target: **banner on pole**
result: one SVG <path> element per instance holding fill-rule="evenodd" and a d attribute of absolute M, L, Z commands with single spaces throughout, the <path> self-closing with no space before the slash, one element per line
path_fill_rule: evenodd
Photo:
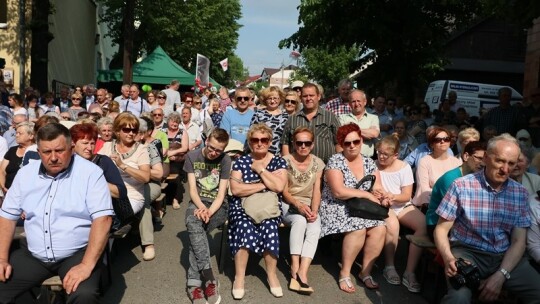
<path fill-rule="evenodd" d="M 196 74 L 196 78 L 200 81 L 200 85 L 204 87 L 207 87 L 209 83 L 209 74 L 210 60 L 206 57 L 200 54 L 197 54 Z"/>

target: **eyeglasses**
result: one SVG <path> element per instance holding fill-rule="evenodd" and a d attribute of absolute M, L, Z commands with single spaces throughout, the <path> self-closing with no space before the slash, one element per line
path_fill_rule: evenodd
<path fill-rule="evenodd" d="M 236 101 L 240 102 L 241 101 L 248 101 L 252 98 L 251 97 L 245 96 L 238 96 L 237 98 L 236 96 Z"/>
<path fill-rule="evenodd" d="M 361 141 L 360 139 L 356 139 L 358 140 L 348 141 L 343 142 L 343 146 L 345 147 L 349 147 L 354 144 L 354 146 L 356 146 L 360 145 Z"/>
<path fill-rule="evenodd" d="M 218 149 L 208 144 L 207 143 L 207 148 L 212 152 L 214 152 L 220 154 L 224 152 L 224 150 Z"/>
<path fill-rule="evenodd" d="M 298 103 L 296 102 L 298 101 L 290 99 L 286 99 L 285 102 L 285 104 L 289 104 L 289 103 L 294 105 Z"/>
<path fill-rule="evenodd" d="M 381 151 L 376 151 L 378 156 L 384 157 L 386 158 L 396 155 L 395 153 L 393 154 L 387 154 Z"/>
<path fill-rule="evenodd" d="M 475 160 L 479 162 L 482 161 L 483 161 L 483 157 L 478 156 L 473 154 L 474 155 L 471 155 Z"/>
<path fill-rule="evenodd" d="M 81 100 L 81 98 L 72 98 L 72 100 Z"/>
<path fill-rule="evenodd" d="M 138 133 L 138 129 L 136 128 L 131 128 L 125 127 L 121 129 L 122 131 L 123 132 L 127 134 L 131 133 L 129 132 L 136 134 Z"/>
<path fill-rule="evenodd" d="M 443 143 L 443 142 L 447 143 L 451 141 L 451 138 L 449 137 L 435 137 L 433 141 L 435 143 Z"/>
<path fill-rule="evenodd" d="M 270 140 L 268 137 L 263 137 L 265 138 L 250 138 L 250 143 L 253 144 L 260 144 L 258 143 L 265 145 L 269 144 Z"/>
<path fill-rule="evenodd" d="M 295 143 L 297 147 L 301 147 L 303 146 L 307 147 L 311 147 L 313 143 L 312 141 L 296 141 Z"/>
<path fill-rule="evenodd" d="M 160 117 L 164 115 L 165 114 L 156 113 L 154 114 L 153 115 L 153 116 L 158 117 Z"/>

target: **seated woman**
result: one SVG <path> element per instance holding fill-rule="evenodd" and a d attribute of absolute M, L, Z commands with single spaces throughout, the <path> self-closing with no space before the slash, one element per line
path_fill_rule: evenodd
<path fill-rule="evenodd" d="M 383 247 L 386 230 L 384 226 L 384 221 L 371 220 L 350 216 L 346 200 L 353 198 L 366 198 L 383 205 L 388 206 L 388 202 L 382 197 L 378 197 L 367 191 L 370 185 L 362 184 L 359 190 L 355 188 L 357 183 L 365 176 L 371 174 L 376 176 L 375 189 L 381 189 L 380 178 L 375 163 L 371 158 L 365 157 L 360 153 L 362 142 L 361 132 L 359 126 L 355 124 L 347 124 L 339 128 L 337 132 L 338 143 L 343 148 L 343 152 L 335 154 L 328 161 L 324 177 L 321 205 L 319 212 L 321 219 L 321 237 L 334 234 L 344 234 L 342 249 L 342 266 L 339 276 L 339 288 L 348 293 L 354 293 L 355 289 L 350 278 L 351 267 L 360 251 L 364 248 L 364 252 L 360 279 L 367 288 L 376 289 L 380 286 L 374 281 L 370 274 L 372 268 Z"/>
<path fill-rule="evenodd" d="M 85 124 L 75 124 L 70 130 L 73 147 L 73 152 L 86 159 L 93 162 L 101 168 L 108 185 L 112 198 L 127 198 L 127 190 L 119 171 L 115 164 L 114 164 L 110 158 L 104 155 L 98 155 L 94 153 L 98 135 L 98 131 L 95 125 L 90 123 Z M 113 204 L 116 202 L 113 199 Z"/>
<path fill-rule="evenodd" d="M 400 224 L 414 231 L 414 235 L 421 236 L 426 235 L 426 229 L 425 218 L 421 211 L 414 207 L 411 202 L 412 191 L 414 180 L 412 170 L 409 164 L 398 159 L 400 144 L 398 135 L 395 132 L 394 135 L 386 136 L 376 144 L 377 158 L 377 166 L 380 173 L 382 185 L 390 202 L 389 216 L 386 220 L 386 233 L 384 251 L 386 266 L 383 271 L 383 275 L 387 282 L 393 285 L 399 285 L 401 281 L 394 265 L 394 258 L 398 243 Z M 411 243 L 409 246 L 409 251 L 406 268 L 403 277 L 403 285 L 407 287 L 410 292 L 420 292 L 421 285 L 416 279 L 415 274 L 415 270 L 422 253 L 422 249 Z"/>
<path fill-rule="evenodd" d="M 435 183 L 444 173 L 461 165 L 462 161 L 459 159 L 448 154 L 451 139 L 449 133 L 446 129 L 439 127 L 433 127 L 428 133 L 428 144 L 432 152 L 420 159 L 416 173 L 416 178 L 417 186 L 413 202 L 417 206 L 422 206 L 426 207 L 430 200 L 432 189 Z"/>
<path fill-rule="evenodd" d="M 99 153 L 110 157 L 119 169 L 128 193 L 128 197 L 134 212 L 138 213 L 143 209 L 145 201 L 144 194 L 144 184 L 150 182 L 150 163 L 148 151 L 146 147 L 136 142 L 134 138 L 138 135 L 139 127 L 139 121 L 136 116 L 128 112 L 125 112 L 118 115 L 113 124 L 113 130 L 116 136 L 115 140 L 105 143 Z M 152 260 L 155 256 L 155 251 L 153 245 L 145 247 L 143 258 L 145 260 Z M 141 239 L 148 237 L 143 235 L 145 231 L 140 231 L 141 235 Z"/>
<path fill-rule="evenodd" d="M 23 157 L 30 146 L 34 144 L 34 131 L 33 124 L 28 122 L 21 122 L 16 127 L 16 141 L 17 145 L 10 148 L 6 153 L 0 163 L 0 187 L 4 194 L 6 194 L 19 170 L 23 165 Z"/>
<path fill-rule="evenodd" d="M 284 201 L 283 210 L 283 218 L 285 223 L 291 227 L 290 238 L 291 268 L 291 278 L 289 289 L 304 294 L 310 294 L 314 291 L 308 284 L 307 273 L 317 247 L 321 223 L 318 214 L 321 196 L 321 179 L 325 164 L 321 159 L 311 154 L 315 140 L 313 132 L 308 127 L 298 127 L 293 134 L 293 153 L 283 157 L 287 162 L 287 170 L 288 182 L 283 192 Z"/>
<path fill-rule="evenodd" d="M 113 138 L 113 121 L 114 120 L 109 117 L 103 117 L 97 122 L 98 134 L 99 136 L 96 142 L 96 145 L 94 153 L 97 153 L 102 147 L 105 142 L 110 142 Z"/>
<path fill-rule="evenodd" d="M 282 202 L 281 194 L 287 181 L 286 166 L 285 160 L 268 152 L 272 137 L 272 130 L 264 124 L 255 124 L 248 130 L 247 137 L 251 153 L 241 157 L 236 161 L 232 169 L 230 188 L 233 195 L 230 200 L 228 237 L 232 256 L 235 262 L 235 278 L 232 289 L 233 299 L 242 299 L 245 293 L 244 288 L 245 273 L 250 250 L 264 257 L 266 268 L 267 278 L 271 293 L 276 297 L 282 297 L 283 293 L 276 273 L 277 259 L 279 255 L 279 243 L 278 228 L 281 222 L 281 216 L 264 219 L 260 224 L 256 224 L 251 218 L 247 216 L 245 210 L 242 206 L 242 199 L 258 192 L 272 191 L 278 194 L 279 206 Z"/>

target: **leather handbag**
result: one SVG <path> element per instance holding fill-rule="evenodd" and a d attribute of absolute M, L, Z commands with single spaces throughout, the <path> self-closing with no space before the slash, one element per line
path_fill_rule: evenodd
<path fill-rule="evenodd" d="M 349 215 L 355 217 L 373 220 L 383 220 L 387 218 L 389 209 L 381 205 L 366 198 L 353 198 L 346 201 L 349 209 Z M 372 183 L 367 191 L 370 192 L 374 185 L 376 178 L 374 175 L 367 175 L 357 183 L 355 188 L 357 189 L 366 182 Z"/>
<path fill-rule="evenodd" d="M 280 212 L 278 197 L 276 193 L 271 191 L 267 191 L 265 192 L 258 192 L 246 197 L 242 198 L 242 206 L 244 209 L 247 216 L 251 218 L 254 223 L 259 224 L 264 220 L 267 219 L 278 217 L 281 215 L 281 210 Z"/>

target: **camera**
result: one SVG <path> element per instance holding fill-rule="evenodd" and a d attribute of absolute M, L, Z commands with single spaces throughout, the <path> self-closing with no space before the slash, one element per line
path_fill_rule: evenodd
<path fill-rule="evenodd" d="M 475 265 L 467 263 L 463 258 L 459 258 L 456 260 L 457 274 L 454 276 L 449 278 L 450 283 L 454 289 L 458 289 L 465 285 L 468 288 L 472 290 L 477 290 L 480 284 L 480 274 L 478 269 Z"/>

